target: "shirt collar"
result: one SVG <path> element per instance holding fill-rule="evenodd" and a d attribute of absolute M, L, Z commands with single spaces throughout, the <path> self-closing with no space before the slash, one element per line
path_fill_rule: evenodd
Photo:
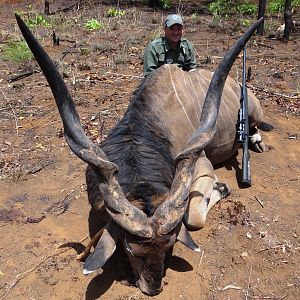
<path fill-rule="evenodd" d="M 169 51 L 171 48 L 166 38 L 164 37 L 163 36 L 163 41 L 165 49 L 167 49 L 164 51 Z M 179 46 L 178 48 L 179 50 L 182 46 L 182 37 L 179 42 Z"/>

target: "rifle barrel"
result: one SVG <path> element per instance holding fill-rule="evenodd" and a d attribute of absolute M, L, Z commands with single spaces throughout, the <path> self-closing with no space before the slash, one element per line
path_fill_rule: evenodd
<path fill-rule="evenodd" d="M 248 145 L 249 143 L 249 130 L 248 109 L 248 99 L 246 81 L 246 46 L 244 46 L 243 51 L 243 69 L 242 90 L 241 104 L 242 109 L 243 123 L 244 127 L 243 138 L 243 149 L 242 170 L 242 184 L 247 187 L 251 186 L 250 165 L 250 157 Z"/>

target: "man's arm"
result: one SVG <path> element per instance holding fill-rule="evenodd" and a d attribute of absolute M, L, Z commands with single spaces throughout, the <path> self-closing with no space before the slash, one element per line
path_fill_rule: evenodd
<path fill-rule="evenodd" d="M 149 43 L 144 52 L 144 76 L 146 76 L 150 74 L 151 72 L 157 68 L 158 68 L 158 60 L 155 49 L 154 48 L 151 43 Z"/>

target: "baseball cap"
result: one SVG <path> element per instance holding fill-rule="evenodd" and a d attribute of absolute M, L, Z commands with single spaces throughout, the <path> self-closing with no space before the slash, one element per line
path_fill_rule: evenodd
<path fill-rule="evenodd" d="M 167 17 L 165 21 L 165 27 L 170 27 L 175 24 L 178 24 L 183 25 L 183 21 L 181 16 L 177 14 L 172 14 L 168 16 Z"/>

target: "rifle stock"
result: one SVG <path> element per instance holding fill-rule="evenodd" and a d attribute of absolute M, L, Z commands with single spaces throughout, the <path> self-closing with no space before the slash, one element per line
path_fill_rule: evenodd
<path fill-rule="evenodd" d="M 250 187 L 251 185 L 250 165 L 250 156 L 248 146 L 248 139 L 245 139 L 244 143 L 243 144 L 243 150 L 242 169 L 242 184 L 247 187 Z"/>

